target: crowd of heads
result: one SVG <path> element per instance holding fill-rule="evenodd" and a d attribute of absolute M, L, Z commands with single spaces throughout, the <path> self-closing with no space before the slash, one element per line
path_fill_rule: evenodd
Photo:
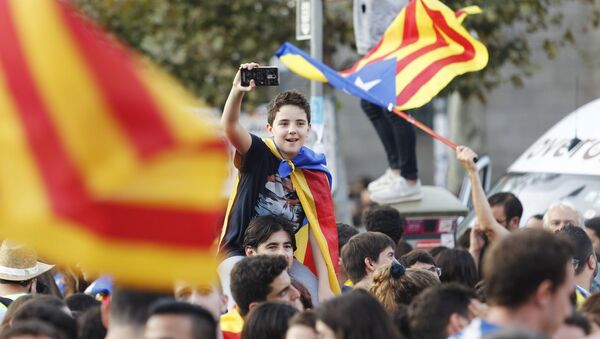
<path fill-rule="evenodd" d="M 157 293 L 114 287 L 109 297 L 102 302 L 82 291 L 64 296 L 34 292 L 42 281 L 41 276 L 17 278 L 2 275 L 0 290 L 23 294 L 8 303 L 1 326 L 0 338 L 50 338 L 54 339 L 99 338 L 279 338 L 283 339 L 310 338 L 346 339 L 357 338 L 458 338 L 468 328 L 492 323 L 500 326 L 491 337 L 504 338 L 519 336 L 530 338 L 580 338 L 600 331 L 600 295 L 592 293 L 592 282 L 597 273 L 599 217 L 583 222 L 568 204 L 555 204 L 549 209 L 553 214 L 542 218 L 550 224 L 545 228 L 529 227 L 516 228 L 509 235 L 490 244 L 479 268 L 468 248 L 440 246 L 428 249 L 407 249 L 398 257 L 397 247 L 404 242 L 402 227 L 405 220 L 388 207 L 375 209 L 366 214 L 365 231 L 341 222 L 337 224 L 340 256 L 339 284 L 347 286 L 342 295 L 315 304 L 309 290 L 290 275 L 296 243 L 292 225 L 283 219 L 271 216 L 257 217 L 247 226 L 243 246 L 247 256 L 236 264 L 231 272 L 230 288 L 236 307 L 227 310 L 227 300 L 218 281 L 208 286 L 194 286 L 178 282 L 170 293 Z M 501 224 L 508 229 L 520 216 L 522 208 L 512 195 L 497 195 L 497 206 L 502 206 L 494 217 L 507 221 Z M 238 330 L 231 330 L 225 318 L 235 311 L 240 322 Z M 578 301 L 575 285 L 591 292 Z"/>

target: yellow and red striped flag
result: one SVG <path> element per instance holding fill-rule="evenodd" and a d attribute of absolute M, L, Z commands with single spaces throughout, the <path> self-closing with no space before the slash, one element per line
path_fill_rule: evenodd
<path fill-rule="evenodd" d="M 276 53 L 282 62 L 295 73 L 312 80 L 326 82 L 351 94 L 389 109 L 400 111 L 419 107 L 427 103 L 455 77 L 461 74 L 483 69 L 488 62 L 488 53 L 486 47 L 471 36 L 461 23 L 467 15 L 481 12 L 478 7 L 472 6 L 454 12 L 438 0 L 411 0 L 390 25 L 377 45 L 364 57 L 348 70 L 337 72 L 327 66 L 312 59 L 302 51 L 289 43 L 285 43 Z"/>
<path fill-rule="evenodd" d="M 228 159 L 225 144 L 214 121 L 189 111 L 200 102 L 180 88 L 174 81 L 149 63 L 123 47 L 63 1 L 45 0 L 0 0 L 0 237 L 20 240 L 33 246 L 50 262 L 70 265 L 77 264 L 90 273 L 111 273 L 116 280 L 125 284 L 169 289 L 174 279 L 200 283 L 209 282 L 216 276 L 216 258 L 212 246 L 222 219 L 225 203 L 222 196 Z"/>

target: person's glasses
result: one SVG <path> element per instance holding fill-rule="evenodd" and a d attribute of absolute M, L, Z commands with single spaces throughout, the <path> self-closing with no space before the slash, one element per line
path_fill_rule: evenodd
<path fill-rule="evenodd" d="M 436 274 L 439 278 L 440 276 L 441 278 L 442 272 L 441 268 L 434 266 L 430 266 L 432 267 L 427 268 L 427 270 L 432 272 Z"/>

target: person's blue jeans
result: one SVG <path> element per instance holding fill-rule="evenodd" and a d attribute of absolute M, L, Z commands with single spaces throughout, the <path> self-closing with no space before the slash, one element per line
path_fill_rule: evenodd
<path fill-rule="evenodd" d="M 416 153 L 416 135 L 414 126 L 394 113 L 386 109 L 365 100 L 361 100 L 361 107 L 373 125 L 384 147 L 386 153 L 389 166 L 392 169 L 399 169 L 403 178 L 410 180 L 418 180 L 418 175 Z"/>

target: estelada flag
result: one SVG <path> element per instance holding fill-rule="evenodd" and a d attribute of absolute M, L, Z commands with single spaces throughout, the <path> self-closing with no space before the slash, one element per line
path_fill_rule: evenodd
<path fill-rule="evenodd" d="M 0 236 L 31 244 L 47 261 L 69 265 L 78 264 L 89 273 L 111 273 L 116 280 L 125 284 L 169 289 L 174 279 L 200 283 L 210 282 L 216 275 L 216 258 L 211 246 L 221 222 L 225 204 L 222 194 L 228 161 L 226 147 L 215 121 L 191 111 L 200 104 L 170 78 L 148 62 L 124 48 L 63 1 L 45 0 L 0 0 Z"/>
<path fill-rule="evenodd" d="M 480 13 L 480 8 L 473 6 L 454 12 L 438 0 L 412 0 L 400 13 L 388 28 L 379 42 L 371 51 L 348 70 L 338 72 L 312 58 L 290 43 L 285 43 L 276 53 L 282 62 L 295 73 L 312 80 L 326 82 L 351 94 L 391 110 L 405 110 L 419 107 L 427 103 L 455 77 L 463 73 L 481 70 L 488 62 L 488 53 L 486 47 L 470 35 L 462 25 L 462 20 L 469 14 Z"/>

